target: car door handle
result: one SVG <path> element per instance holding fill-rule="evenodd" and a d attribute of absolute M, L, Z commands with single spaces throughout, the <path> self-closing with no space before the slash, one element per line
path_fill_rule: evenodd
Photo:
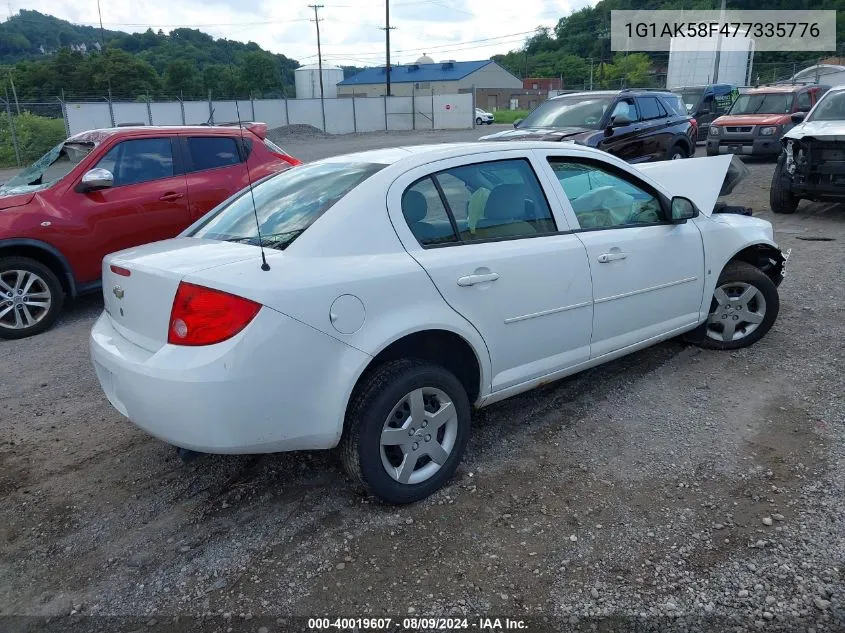
<path fill-rule="evenodd" d="M 604 253 L 599 255 L 597 259 L 599 263 L 607 263 L 612 261 L 625 259 L 627 257 L 626 253 L 618 252 L 613 252 L 611 253 Z"/>
<path fill-rule="evenodd" d="M 160 197 L 159 200 L 164 201 L 174 201 L 180 199 L 184 197 L 184 193 L 172 192 L 168 192 Z"/>
<path fill-rule="evenodd" d="M 496 280 L 499 278 L 499 274 L 494 272 L 483 274 L 476 274 L 465 276 L 458 278 L 457 283 L 460 286 L 470 286 L 486 282 L 491 282 Z"/>

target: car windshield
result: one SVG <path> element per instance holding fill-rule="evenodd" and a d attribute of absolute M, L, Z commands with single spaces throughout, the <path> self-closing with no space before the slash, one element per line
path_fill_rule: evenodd
<path fill-rule="evenodd" d="M 730 111 L 731 115 L 764 113 L 767 114 L 782 114 L 790 112 L 792 104 L 793 97 L 791 93 L 759 93 L 742 95 L 737 99 Z"/>
<path fill-rule="evenodd" d="M 94 142 L 64 141 L 53 148 L 29 167 L 20 172 L 0 188 L 0 195 L 4 195 L 33 192 L 47 188 L 65 176 L 86 156 L 91 152 L 95 145 Z"/>
<path fill-rule="evenodd" d="M 704 88 L 682 88 L 672 91 L 681 96 L 687 113 L 692 113 L 700 101 L 704 92 Z"/>
<path fill-rule="evenodd" d="M 806 119 L 808 121 L 841 121 L 845 120 L 845 91 L 837 91 L 835 92 L 829 92 L 821 99 L 816 107 Z"/>
<path fill-rule="evenodd" d="M 257 223 L 260 227 L 261 246 L 283 250 L 308 228 L 318 218 L 360 183 L 386 166 L 381 164 L 363 163 L 319 163 L 295 167 L 254 185 L 251 196 L 248 188 L 210 214 L 202 223 L 186 235 L 195 237 L 259 245 Z"/>
<path fill-rule="evenodd" d="M 546 101 L 529 114 L 518 126 L 522 128 L 546 128 L 577 127 L 597 130 L 606 110 L 615 99 L 614 95 L 591 96 L 585 95 L 551 99 Z"/>

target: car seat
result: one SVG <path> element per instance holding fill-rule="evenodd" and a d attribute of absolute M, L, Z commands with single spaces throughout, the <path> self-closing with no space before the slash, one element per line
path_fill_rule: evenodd
<path fill-rule="evenodd" d="M 536 234 L 537 230 L 533 225 L 526 221 L 526 205 L 527 191 L 525 186 L 521 184 L 501 184 L 492 189 L 485 204 L 483 218 L 477 223 L 475 233 L 478 238 L 484 239 Z"/>
<path fill-rule="evenodd" d="M 443 238 L 442 231 L 438 231 L 436 227 L 425 221 L 428 209 L 426 197 L 422 192 L 411 190 L 405 193 L 402 198 L 402 211 L 413 233 L 421 243 L 425 244 L 435 242 Z"/>

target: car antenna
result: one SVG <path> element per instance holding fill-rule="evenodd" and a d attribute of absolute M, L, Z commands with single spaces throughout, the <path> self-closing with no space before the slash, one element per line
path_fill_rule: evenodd
<path fill-rule="evenodd" d="M 256 227 L 262 262 L 260 269 L 264 271 L 269 271 L 270 267 L 266 259 L 260 228 L 260 222 L 258 216 L 249 166 L 248 165 L 248 155 L 244 163 L 247 172 L 248 184 Z M 240 117 L 238 100 L 236 95 L 235 102 L 237 121 L 240 133 L 242 151 L 247 149 L 244 137 L 244 128 Z M 234 68 L 228 40 L 226 48 L 231 76 L 234 78 Z"/>

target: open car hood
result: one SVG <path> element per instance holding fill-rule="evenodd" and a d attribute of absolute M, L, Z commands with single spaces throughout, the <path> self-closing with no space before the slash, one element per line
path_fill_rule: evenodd
<path fill-rule="evenodd" d="M 812 137 L 820 140 L 833 141 L 841 141 L 845 142 L 845 121 L 812 121 L 798 124 L 782 137 L 786 139 L 800 140 L 806 137 Z"/>
<path fill-rule="evenodd" d="M 673 196 L 682 196 L 691 200 L 698 208 L 702 215 L 710 216 L 718 197 L 729 194 L 738 183 L 748 175 L 748 169 L 739 158 L 728 154 L 711 157 L 706 157 L 638 164 L 636 168 L 660 184 Z"/>

